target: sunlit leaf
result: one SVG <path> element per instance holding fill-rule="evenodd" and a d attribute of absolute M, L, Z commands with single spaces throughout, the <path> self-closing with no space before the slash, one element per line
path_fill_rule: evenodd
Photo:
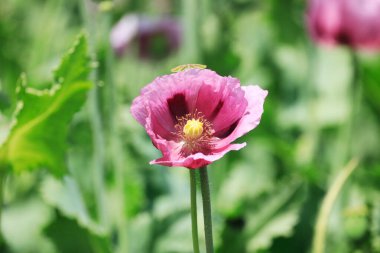
<path fill-rule="evenodd" d="M 65 160 L 66 140 L 67 136 L 68 126 L 73 116 L 81 107 L 85 101 L 87 92 L 90 88 L 91 84 L 88 80 L 88 75 L 91 69 L 90 62 L 87 52 L 87 44 L 86 39 L 82 34 L 75 44 L 63 58 L 61 64 L 54 73 L 54 81 L 52 87 L 47 90 L 37 90 L 26 86 L 26 78 L 23 76 L 20 81 L 18 88 L 18 102 L 11 131 L 6 141 L 0 150 L 0 167 L 10 166 L 14 170 L 18 172 L 25 170 L 37 169 L 42 167 L 47 168 L 56 175 L 61 175 L 66 171 Z"/>

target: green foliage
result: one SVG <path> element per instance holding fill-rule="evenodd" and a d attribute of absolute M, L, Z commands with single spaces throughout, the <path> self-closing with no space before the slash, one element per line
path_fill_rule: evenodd
<path fill-rule="evenodd" d="M 88 80 L 88 75 L 91 69 L 90 62 L 87 51 L 87 42 L 85 36 L 81 35 L 78 39 L 75 44 L 63 58 L 61 64 L 54 73 L 54 81 L 52 87 L 47 90 L 37 90 L 33 88 L 27 87 L 25 75 L 21 77 L 18 87 L 17 95 L 18 99 L 17 106 L 11 131 L 6 141 L 0 150 L 0 163 L 3 170 L 5 166 L 9 166 L 16 172 L 41 168 L 46 168 L 56 175 L 63 175 L 66 170 L 65 162 L 66 142 L 68 126 L 73 116 L 82 106 L 86 98 L 87 91 L 91 88 L 91 84 Z"/>
<path fill-rule="evenodd" d="M 292 235 L 293 227 L 297 224 L 298 220 L 300 205 L 302 202 L 300 191 L 300 184 L 295 184 L 291 185 L 287 184 L 285 191 L 283 187 L 278 187 L 282 190 L 276 190 L 274 194 L 270 194 L 270 198 L 263 201 L 264 204 L 260 205 L 258 209 L 248 213 L 247 226 L 245 234 L 249 239 L 247 246 L 247 252 L 255 252 L 259 250 L 266 249 L 270 247 L 275 237 L 288 237 Z"/>
<path fill-rule="evenodd" d="M 59 253 L 70 253 L 74 252 L 89 253 L 112 252 L 108 243 L 105 238 L 95 234 L 93 234 L 89 231 L 78 225 L 76 221 L 62 215 L 58 213 L 58 217 L 45 229 L 45 233 L 52 241 L 58 250 Z M 62 233 L 62 231 L 70 231 L 70 233 Z"/>
<path fill-rule="evenodd" d="M 248 145 L 238 152 L 231 152 L 209 167 L 215 244 L 215 253 L 257 253 L 310 252 L 321 202 L 338 172 L 350 158 L 360 157 L 360 166 L 347 181 L 336 200 L 329 216 L 325 252 L 380 252 L 380 116 L 380 63 L 378 54 L 356 52 L 360 66 L 357 90 L 353 89 L 353 76 L 352 52 L 346 47 L 322 47 L 309 40 L 304 20 L 307 1 L 298 0 L 144 1 L 113 1 L 114 9 L 102 10 L 99 1 L 51 0 L 6 0 L 1 2 L 0 19 L 0 170 L 7 169 L 22 173 L 9 173 L 4 182 L 4 199 L 1 229 L 5 238 L 0 244 L 0 253 L 67 253 L 71 252 L 120 253 L 192 253 L 188 172 L 182 168 L 151 166 L 148 162 L 160 156 L 143 129 L 130 115 L 130 104 L 143 87 L 159 75 L 168 74 L 173 67 L 186 63 L 206 64 L 218 73 L 239 78 L 242 84 L 258 84 L 269 91 L 260 125 L 240 139 Z M 139 59 L 138 40 L 133 41 L 122 57 L 115 57 L 109 42 L 111 28 L 123 14 L 133 12 L 152 18 L 170 13 L 182 21 L 183 36 L 179 51 L 167 57 L 161 39 L 150 45 L 157 58 Z M 59 55 L 78 32 L 84 29 L 88 31 L 89 41 L 82 35 L 61 61 L 52 78 L 48 73 L 59 61 Z M 205 252 L 203 232 L 202 205 L 198 202 L 200 251 Z M 97 84 L 89 95 L 88 110 L 80 110 L 92 83 Z M 89 78 L 91 65 L 88 49 L 96 59 L 97 68 Z M 358 108 L 353 101 L 353 93 L 361 95 Z M 58 178 L 46 173 L 38 173 L 40 168 L 47 169 Z M 28 83 L 24 75 L 16 82 L 22 72 L 28 73 Z"/>
<path fill-rule="evenodd" d="M 2 214 L 2 232 L 7 243 L 8 244 L 9 252 L 32 252 L 49 253 L 53 252 L 53 246 L 49 240 L 43 235 L 43 229 L 54 219 L 54 213 L 37 195 L 30 198 L 26 198 L 19 202 L 15 203 L 11 206 L 5 209 Z"/>
<path fill-rule="evenodd" d="M 46 203 L 53 207 L 57 209 L 63 214 L 71 219 L 75 219 L 79 225 L 97 234 L 101 235 L 105 233 L 104 229 L 97 225 L 92 219 L 88 211 L 84 202 L 82 194 L 75 181 L 67 176 L 63 178 L 63 182 L 57 180 L 53 178 L 48 178 L 44 181 L 41 189 L 41 193 L 42 197 Z"/>

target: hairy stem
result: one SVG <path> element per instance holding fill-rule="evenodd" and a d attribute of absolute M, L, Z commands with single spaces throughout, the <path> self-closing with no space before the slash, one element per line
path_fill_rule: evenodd
<path fill-rule="evenodd" d="M 209 253 L 214 253 L 213 246 L 212 224 L 211 208 L 210 193 L 208 175 L 207 168 L 206 166 L 199 169 L 200 170 L 201 188 L 203 205 L 204 225 L 205 234 L 206 248 L 206 252 Z"/>
<path fill-rule="evenodd" d="M 196 170 L 192 169 L 189 169 L 190 175 L 190 187 L 191 211 L 192 232 L 193 248 L 194 253 L 199 253 L 199 246 L 198 235 L 197 216 L 197 210 L 196 191 Z"/>

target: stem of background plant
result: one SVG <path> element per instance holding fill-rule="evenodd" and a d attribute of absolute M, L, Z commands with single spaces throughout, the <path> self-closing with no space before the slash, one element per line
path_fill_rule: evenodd
<path fill-rule="evenodd" d="M 357 155 L 355 153 L 354 146 L 355 130 L 357 126 L 362 94 L 362 89 L 360 81 L 360 66 L 358 57 L 357 53 L 353 50 L 350 51 L 352 73 L 350 85 L 348 87 L 349 100 L 348 101 L 348 115 L 346 120 L 340 129 L 339 134 L 337 138 L 338 143 L 335 152 L 336 152 L 335 159 L 333 159 L 332 168 L 339 168 L 346 164 L 348 160 Z"/>
<path fill-rule="evenodd" d="M 106 226 L 105 202 L 104 191 L 104 147 L 105 143 L 103 133 L 103 129 L 100 110 L 99 111 L 98 91 L 99 87 L 97 85 L 97 73 L 96 69 L 92 71 L 90 78 L 93 82 L 95 84 L 89 95 L 88 103 L 91 127 L 92 127 L 93 145 L 93 161 L 94 171 L 93 169 L 94 190 L 96 201 L 98 220 L 102 226 Z M 82 13 L 89 37 L 89 46 L 91 55 L 93 56 L 95 51 L 95 41 L 94 36 L 96 33 L 96 21 L 94 17 L 95 13 L 90 13 L 90 1 L 86 0 L 83 0 L 82 5 Z"/>
<path fill-rule="evenodd" d="M 200 168 L 200 174 L 201 188 L 203 205 L 204 225 L 205 236 L 206 248 L 206 252 L 209 253 L 214 253 L 213 246 L 212 221 L 210 193 L 207 166 L 204 167 Z"/>
<path fill-rule="evenodd" d="M 186 1 L 181 1 L 182 5 L 182 15 L 184 27 L 184 31 L 183 46 L 181 50 L 182 57 L 185 62 L 198 62 L 199 58 L 199 37 L 200 17 L 199 8 L 200 4 L 199 0 L 184 0 Z"/>
<path fill-rule="evenodd" d="M 109 154 L 112 165 L 115 172 L 115 182 L 117 191 L 123 200 L 119 207 L 117 221 L 118 244 L 115 250 L 115 253 L 120 253 L 129 252 L 128 245 L 128 216 L 126 203 L 128 203 L 127 194 L 125 194 L 125 190 L 126 178 L 128 178 L 128 172 L 133 169 L 123 148 L 122 138 L 120 138 L 120 128 L 118 122 L 118 114 L 119 108 L 118 104 L 120 100 L 117 87 L 116 87 L 113 76 L 114 64 L 114 55 L 110 44 L 108 41 L 109 36 L 105 36 L 106 50 L 105 73 L 105 82 L 106 102 L 107 106 L 106 110 L 106 114 L 108 125 L 107 138 L 109 142 L 110 149 L 108 154 Z M 109 13 L 103 12 L 104 23 L 107 23 L 105 31 L 110 31 L 112 18 Z"/>
<path fill-rule="evenodd" d="M 362 91 L 360 83 L 360 65 L 358 57 L 355 51 L 351 50 L 351 61 L 353 72 L 352 76 L 351 89 L 351 109 L 348 126 L 347 141 L 347 153 L 345 159 L 348 159 L 348 157 L 351 157 L 353 144 L 353 138 L 354 134 L 353 132 L 356 126 L 357 119 L 361 101 L 361 97 Z"/>
<path fill-rule="evenodd" d="M 333 182 L 331 186 L 323 200 L 317 219 L 313 241 L 312 253 L 324 253 L 325 247 L 326 234 L 329 217 L 334 204 L 343 186 L 347 180 L 354 170 L 358 165 L 358 159 L 352 159 L 340 172 L 336 178 Z"/>
<path fill-rule="evenodd" d="M 1 172 L 2 168 L 0 167 L 0 249 L 2 249 L 3 241 L 2 224 L 2 218 L 3 200 L 3 193 L 4 187 L 5 173 L 3 172 Z"/>
<path fill-rule="evenodd" d="M 191 213 L 192 231 L 193 249 L 194 253 L 199 253 L 199 246 L 198 235 L 197 216 L 197 209 L 196 190 L 196 170 L 194 169 L 189 169 L 190 175 L 190 189 L 191 209 Z"/>

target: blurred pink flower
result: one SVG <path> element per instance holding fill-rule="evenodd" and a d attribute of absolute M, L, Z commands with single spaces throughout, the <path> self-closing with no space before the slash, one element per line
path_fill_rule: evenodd
<path fill-rule="evenodd" d="M 319 42 L 332 45 L 341 44 L 350 46 L 354 48 L 369 49 L 380 49 L 380 0 L 310 0 L 307 14 L 308 26 L 313 39 Z"/>
<path fill-rule="evenodd" d="M 126 15 L 112 28 L 110 38 L 111 45 L 117 55 L 122 56 L 127 48 L 134 42 L 136 42 L 140 58 L 147 58 L 151 59 L 164 57 L 175 51 L 179 48 L 181 41 L 181 27 L 178 21 L 173 18 L 168 17 L 156 18 L 134 14 Z"/>
<path fill-rule="evenodd" d="M 268 92 L 255 85 L 241 87 L 238 79 L 230 77 L 223 77 L 208 69 L 190 69 L 181 72 L 159 77 L 142 89 L 141 95 L 134 99 L 131 108 L 132 115 L 146 130 L 156 148 L 162 152 L 163 157 L 152 161 L 151 164 L 157 164 L 167 166 L 181 166 L 194 169 L 207 165 L 219 159 L 230 150 L 238 150 L 244 147 L 247 143 L 237 144 L 231 143 L 254 128 L 259 124 L 263 110 L 263 104 Z"/>

